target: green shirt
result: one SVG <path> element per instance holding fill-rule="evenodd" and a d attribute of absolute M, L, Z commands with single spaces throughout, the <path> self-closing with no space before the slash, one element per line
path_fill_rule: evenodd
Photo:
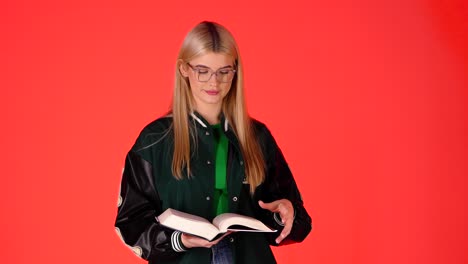
<path fill-rule="evenodd" d="M 215 124 L 217 125 L 212 125 L 213 132 L 216 143 L 216 152 L 215 175 L 215 191 L 214 195 L 215 211 L 215 215 L 217 215 L 228 212 L 228 196 L 226 180 L 227 161 L 228 145 L 228 140 L 223 132 L 220 124 Z"/>

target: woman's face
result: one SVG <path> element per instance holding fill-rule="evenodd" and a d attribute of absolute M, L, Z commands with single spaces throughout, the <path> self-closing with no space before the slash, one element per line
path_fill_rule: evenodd
<path fill-rule="evenodd" d="M 234 67 L 234 59 L 230 55 L 219 53 L 209 52 L 194 59 L 180 66 L 181 73 L 184 77 L 188 77 L 192 94 L 195 104 L 195 108 L 200 110 L 200 108 L 211 109 L 214 107 L 221 107 L 222 105 L 223 99 L 228 93 L 231 87 Z"/>

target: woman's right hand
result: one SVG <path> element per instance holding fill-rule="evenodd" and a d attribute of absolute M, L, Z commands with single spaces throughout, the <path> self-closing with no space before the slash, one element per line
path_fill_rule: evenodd
<path fill-rule="evenodd" d="M 220 241 L 226 236 L 232 233 L 233 232 L 228 232 L 216 240 L 212 241 L 209 241 L 205 239 L 199 237 L 184 233 L 182 233 L 181 238 L 183 244 L 186 248 L 201 247 L 210 248 L 215 245 Z"/>

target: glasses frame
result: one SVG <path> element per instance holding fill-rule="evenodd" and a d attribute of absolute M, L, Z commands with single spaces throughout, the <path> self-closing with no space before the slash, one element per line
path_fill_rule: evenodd
<path fill-rule="evenodd" d="M 203 82 L 205 83 L 210 81 L 213 75 L 216 75 L 216 80 L 221 83 L 227 83 L 231 82 L 234 78 L 237 71 L 235 69 L 229 68 L 217 69 L 219 70 L 214 71 L 210 68 L 206 67 L 208 68 L 205 69 L 212 72 L 208 79 L 205 81 L 200 80 L 200 69 L 192 65 L 188 62 L 186 63 L 197 75 L 197 79 L 199 82 Z M 220 75 L 218 75 L 220 71 L 225 71 L 228 70 L 234 72 L 232 78 L 228 81 L 224 81 L 220 80 Z"/>

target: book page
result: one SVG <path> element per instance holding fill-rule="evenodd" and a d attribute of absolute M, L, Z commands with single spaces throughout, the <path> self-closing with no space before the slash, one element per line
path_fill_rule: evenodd
<path fill-rule="evenodd" d="M 268 227 L 260 221 L 254 218 L 237 214 L 231 213 L 227 213 L 216 216 L 213 220 L 213 224 L 218 227 L 221 232 L 227 232 L 228 230 L 235 231 L 261 232 L 275 232 L 277 231 Z M 236 226 L 236 228 L 228 228 L 231 226 Z M 248 228 L 237 227 L 242 226 L 246 227 Z"/>
<path fill-rule="evenodd" d="M 175 230 L 205 238 L 208 240 L 210 240 L 220 233 L 218 229 L 211 223 L 207 220 L 201 217 L 194 215 L 182 212 L 172 209 L 168 209 L 157 218 L 160 224 Z"/>

